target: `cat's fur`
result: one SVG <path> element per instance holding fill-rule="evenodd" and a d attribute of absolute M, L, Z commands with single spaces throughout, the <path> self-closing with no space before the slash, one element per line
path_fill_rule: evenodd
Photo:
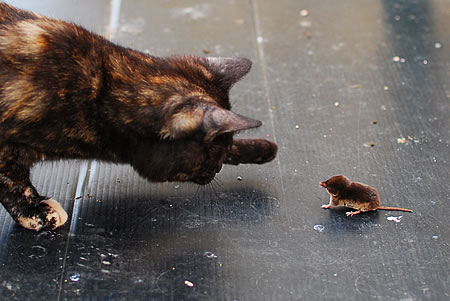
<path fill-rule="evenodd" d="M 187 56 L 182 57 L 158 58 L 115 45 L 102 37 L 73 24 L 45 17 L 0 3 L 0 201 L 15 220 L 28 229 L 53 229 L 65 223 L 67 216 L 57 202 L 39 195 L 29 179 L 31 166 L 44 158 L 49 160 L 79 158 L 131 164 L 140 175 L 151 181 L 190 181 L 200 184 L 208 184 L 220 170 L 223 163 L 233 164 L 246 163 L 264 163 L 272 160 L 278 151 L 275 143 L 262 139 L 232 139 L 235 132 L 260 126 L 261 122 L 231 112 L 228 96 L 229 89 L 250 70 L 251 61 L 240 58 L 206 58 Z"/>

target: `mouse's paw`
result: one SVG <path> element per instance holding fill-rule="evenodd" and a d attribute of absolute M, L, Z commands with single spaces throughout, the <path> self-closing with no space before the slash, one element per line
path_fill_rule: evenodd
<path fill-rule="evenodd" d="M 345 215 L 350 216 L 356 215 L 362 212 L 359 210 L 357 211 L 351 211 L 345 213 L 347 214 Z"/>
<path fill-rule="evenodd" d="M 325 204 L 327 205 L 322 205 L 321 208 L 326 209 L 327 209 L 331 208 L 331 204 Z"/>

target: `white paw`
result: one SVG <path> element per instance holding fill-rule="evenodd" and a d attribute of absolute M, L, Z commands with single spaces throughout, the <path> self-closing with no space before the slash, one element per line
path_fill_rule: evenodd
<path fill-rule="evenodd" d="M 43 222 L 42 219 L 34 216 L 30 217 L 26 217 L 20 216 L 17 220 L 20 225 L 25 228 L 31 230 L 39 231 L 41 230 L 43 226 Z"/>
<path fill-rule="evenodd" d="M 50 207 L 50 210 L 46 217 L 47 221 L 51 222 L 52 220 L 54 221 L 52 230 L 53 229 L 55 229 L 65 224 L 68 218 L 68 215 L 58 202 L 52 199 L 48 199 L 41 202 L 42 203 L 44 203 Z"/>

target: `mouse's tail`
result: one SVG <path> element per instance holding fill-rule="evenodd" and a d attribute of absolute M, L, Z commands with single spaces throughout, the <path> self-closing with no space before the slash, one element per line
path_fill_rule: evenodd
<path fill-rule="evenodd" d="M 403 208 L 393 207 L 380 206 L 380 207 L 376 209 L 381 210 L 389 210 L 398 211 L 413 212 L 412 210 Z"/>

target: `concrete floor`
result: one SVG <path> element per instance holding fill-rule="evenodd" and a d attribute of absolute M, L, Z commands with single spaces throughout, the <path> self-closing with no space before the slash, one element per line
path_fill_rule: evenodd
<path fill-rule="evenodd" d="M 262 127 L 244 135 L 274 139 L 280 147 L 277 160 L 262 166 L 227 167 L 217 176 L 223 187 L 216 192 L 200 191 L 192 184 L 151 184 L 138 177 L 129 167 L 82 161 L 43 163 L 33 169 L 33 181 L 41 193 L 59 200 L 71 216 L 71 221 L 58 231 L 35 233 L 24 230 L 14 224 L 2 207 L 0 213 L 0 300 L 415 300 L 446 300 L 450 299 L 449 160 L 450 126 L 450 6 L 448 0 L 386 0 L 382 1 L 362 0 L 199 1 L 79 0 L 17 0 L 6 2 L 47 15 L 75 22 L 110 38 L 117 43 L 159 56 L 178 54 L 249 57 L 254 63 L 251 73 L 232 90 L 233 110 L 263 121 Z M 385 204 L 413 209 L 414 214 L 383 211 L 348 218 L 343 210 L 324 210 L 319 207 L 329 201 L 326 191 L 317 184 L 335 174 L 342 174 L 377 187 Z M 390 217 L 401 217 L 398 223 Z"/>

